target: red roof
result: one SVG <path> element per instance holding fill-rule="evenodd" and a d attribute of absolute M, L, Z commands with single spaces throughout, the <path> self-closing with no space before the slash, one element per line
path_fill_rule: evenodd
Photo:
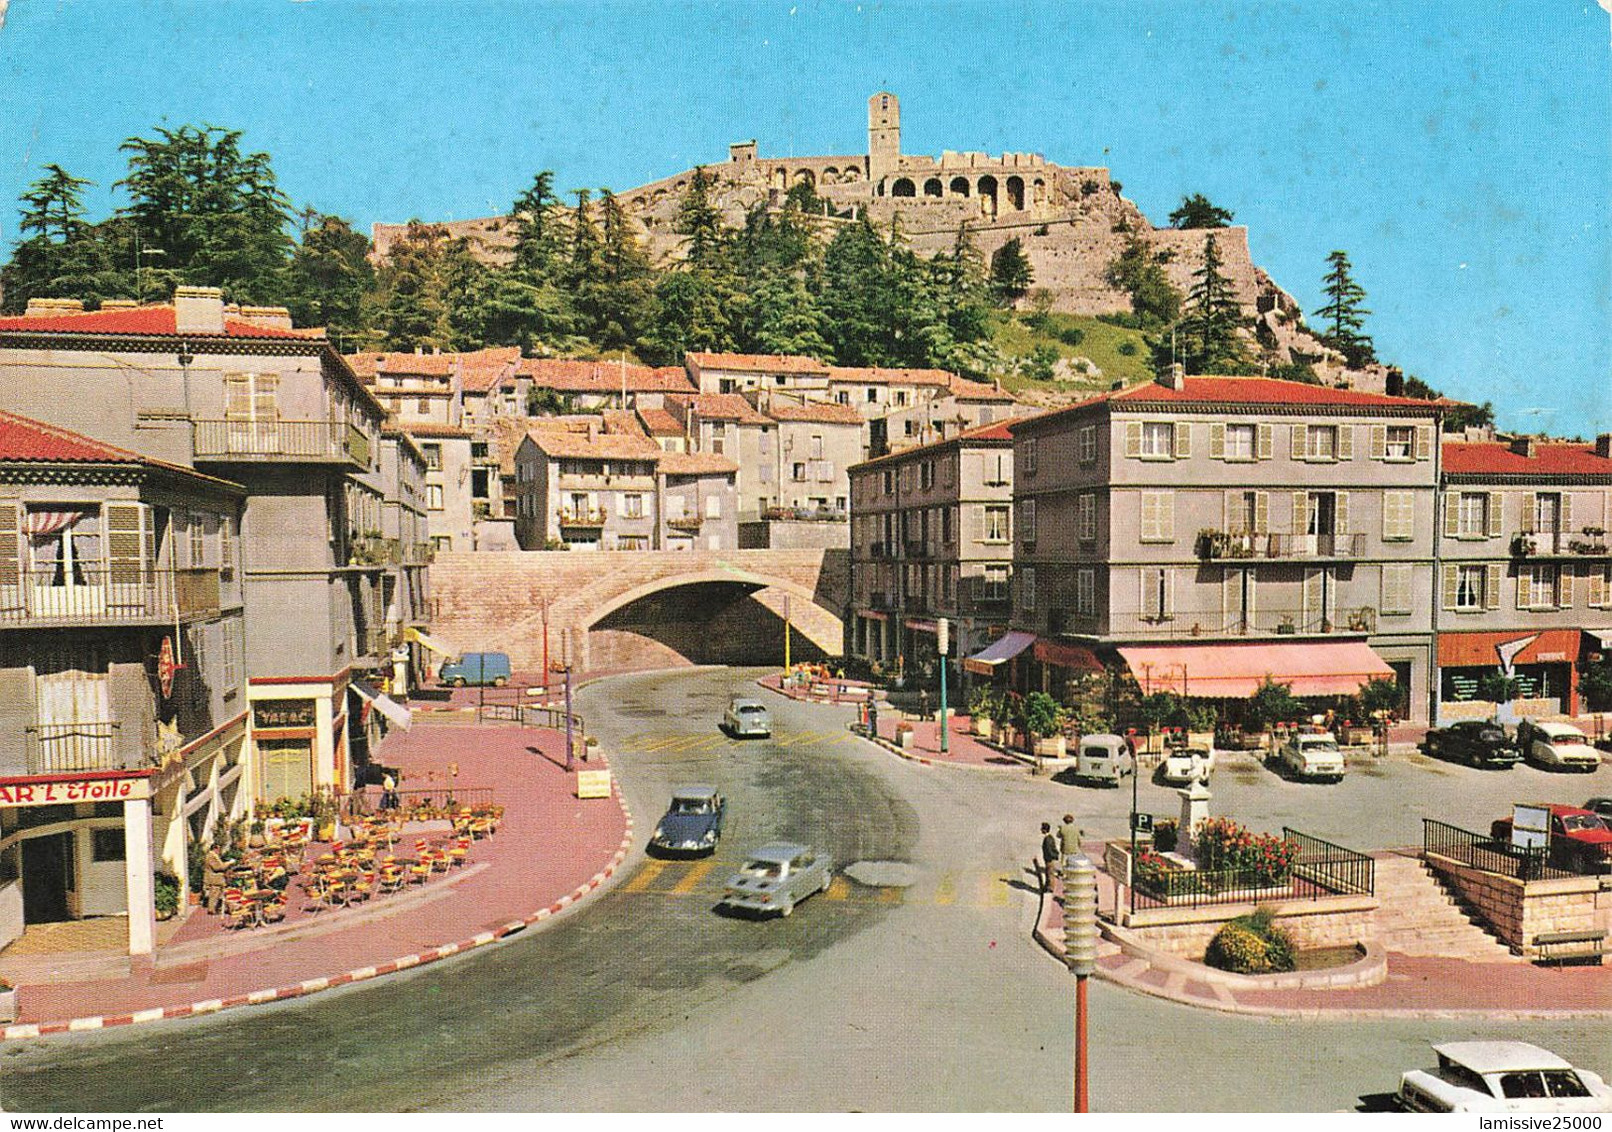
<path fill-rule="evenodd" d="M 663 472 L 670 475 L 732 474 L 738 472 L 738 465 L 727 457 L 717 454 L 701 452 L 682 453 L 676 452 L 668 452 L 661 455 L 660 466 Z"/>
<path fill-rule="evenodd" d="M 830 380 L 841 382 L 858 382 L 866 384 L 888 384 L 927 385 L 950 388 L 958 378 L 948 371 L 937 369 L 919 369 L 876 367 L 829 367 Z"/>
<path fill-rule="evenodd" d="M 800 404 L 775 398 L 768 405 L 765 413 L 773 419 L 782 422 L 790 421 L 829 424 L 851 425 L 860 427 L 865 423 L 862 416 L 853 406 L 834 403 L 811 402 Z"/>
<path fill-rule="evenodd" d="M 512 380 L 516 366 L 521 359 L 520 347 L 494 347 L 461 354 L 461 388 L 469 393 L 485 393 Z"/>
<path fill-rule="evenodd" d="M 96 311 L 0 318 L 0 331 L 77 334 L 173 336 L 177 334 L 175 308 L 170 304 Z M 285 329 L 262 326 L 237 318 L 232 318 L 225 314 L 223 336 L 234 338 L 301 339 L 325 339 L 322 329 Z M 186 330 L 186 336 L 204 336 L 198 331 Z"/>
<path fill-rule="evenodd" d="M 1016 399 L 995 385 L 970 380 L 953 376 L 949 390 L 955 398 L 967 400 L 984 400 L 1000 402 L 1012 402 Z"/>
<path fill-rule="evenodd" d="M 146 459 L 135 453 L 104 444 L 79 434 L 31 419 L 0 411 L 0 460 L 16 461 L 121 463 L 146 463 Z"/>
<path fill-rule="evenodd" d="M 1596 455 L 1594 445 L 1557 442 L 1536 442 L 1532 457 L 1513 451 L 1507 443 L 1487 442 L 1445 441 L 1443 445 L 1443 471 L 1450 474 L 1612 475 L 1612 459 Z"/>
<path fill-rule="evenodd" d="M 623 366 L 618 362 L 600 362 L 569 359 L 538 358 L 521 360 L 517 372 L 531 378 L 535 386 L 563 392 L 584 393 L 604 393 L 619 392 L 623 385 Z M 629 364 L 625 367 L 625 385 L 629 392 L 690 392 L 695 388 L 685 371 L 677 367 L 649 367 Z"/>
<path fill-rule="evenodd" d="M 1430 409 L 1447 403 L 1321 386 L 1272 378 L 1244 376 L 1188 376 L 1183 379 L 1184 389 L 1175 390 L 1156 381 L 1143 383 L 1112 394 L 1114 400 L 1157 402 L 1224 402 L 1252 404 L 1422 407 Z"/>
<path fill-rule="evenodd" d="M 831 368 L 815 358 L 795 355 L 762 355 L 723 353 L 691 352 L 685 356 L 695 368 L 722 371 L 810 374 L 825 374 Z"/>
<path fill-rule="evenodd" d="M 650 436 L 682 436 L 685 430 L 672 413 L 663 408 L 638 408 L 637 415 Z"/>
<path fill-rule="evenodd" d="M 771 424 L 770 419 L 757 411 L 741 394 L 702 394 L 669 398 L 668 403 L 673 406 L 674 412 L 678 410 L 709 420 L 732 420 L 744 424 Z"/>

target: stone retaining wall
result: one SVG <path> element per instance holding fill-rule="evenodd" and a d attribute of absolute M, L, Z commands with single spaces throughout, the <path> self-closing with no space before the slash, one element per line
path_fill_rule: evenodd
<path fill-rule="evenodd" d="M 1351 945 L 1375 938 L 1376 897 L 1338 896 L 1311 900 L 1217 905 L 1197 908 L 1146 908 L 1130 913 L 1121 911 L 1120 922 L 1138 939 L 1155 950 L 1199 960 L 1216 932 L 1227 921 L 1252 912 L 1257 905 L 1274 908 L 1279 925 L 1289 933 L 1300 949 Z"/>
<path fill-rule="evenodd" d="M 1591 876 L 1525 881 L 1487 871 L 1434 853 L 1426 853 L 1423 859 L 1479 914 L 1501 940 L 1528 959 L 1537 958 L 1538 948 L 1534 941 L 1540 934 L 1592 930 L 1612 931 L 1612 890 L 1603 890 L 1600 878 Z"/>

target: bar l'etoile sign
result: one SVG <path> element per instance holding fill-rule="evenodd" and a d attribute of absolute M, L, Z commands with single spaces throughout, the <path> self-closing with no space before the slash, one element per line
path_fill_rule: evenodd
<path fill-rule="evenodd" d="M 151 797 L 149 779 L 145 777 L 56 781 L 33 781 L 21 783 L 0 783 L 0 807 L 13 807 L 43 805 L 140 800 Z"/>

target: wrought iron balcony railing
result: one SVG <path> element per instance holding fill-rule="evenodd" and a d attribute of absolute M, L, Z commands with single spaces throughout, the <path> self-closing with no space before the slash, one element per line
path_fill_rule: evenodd
<path fill-rule="evenodd" d="M 275 420 L 199 420 L 195 421 L 194 454 L 197 461 L 281 461 L 332 462 L 368 467 L 370 462 L 370 439 L 366 433 L 344 420 Z"/>
<path fill-rule="evenodd" d="M 210 616 L 219 610 L 224 590 L 218 568 L 158 568 L 133 564 L 112 566 L 75 564 L 69 569 L 60 567 L 0 569 L 0 627 L 53 623 L 71 626 L 103 626 L 152 622 L 171 622 L 176 613 L 182 619 Z"/>

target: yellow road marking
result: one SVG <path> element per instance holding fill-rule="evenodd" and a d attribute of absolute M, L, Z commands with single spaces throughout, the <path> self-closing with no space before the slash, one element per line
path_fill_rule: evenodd
<path fill-rule="evenodd" d="M 997 872 L 986 877 L 984 888 L 984 902 L 986 906 L 997 907 L 1007 906 L 1010 896 L 1009 883 L 1014 874 L 1007 872 Z"/>
<path fill-rule="evenodd" d="M 955 874 L 946 871 L 942 876 L 933 897 L 933 903 L 937 905 L 949 905 L 955 902 L 957 898 L 957 888 Z"/>
<path fill-rule="evenodd" d="M 905 893 L 904 888 L 892 887 L 884 887 L 876 890 L 873 901 L 879 903 L 899 903 L 903 901 Z"/>
<path fill-rule="evenodd" d="M 694 864 L 683 878 L 673 885 L 670 891 L 675 894 L 685 894 L 691 892 L 704 877 L 714 869 L 716 862 L 709 859 Z"/>
<path fill-rule="evenodd" d="M 645 890 L 657 879 L 667 866 L 667 862 L 656 860 L 650 860 L 643 866 L 639 872 L 622 886 L 622 890 L 628 892 L 639 892 Z"/>
<path fill-rule="evenodd" d="M 851 889 L 851 884 L 845 877 L 837 875 L 832 880 L 830 887 L 824 895 L 825 899 L 840 901 L 847 899 Z"/>

